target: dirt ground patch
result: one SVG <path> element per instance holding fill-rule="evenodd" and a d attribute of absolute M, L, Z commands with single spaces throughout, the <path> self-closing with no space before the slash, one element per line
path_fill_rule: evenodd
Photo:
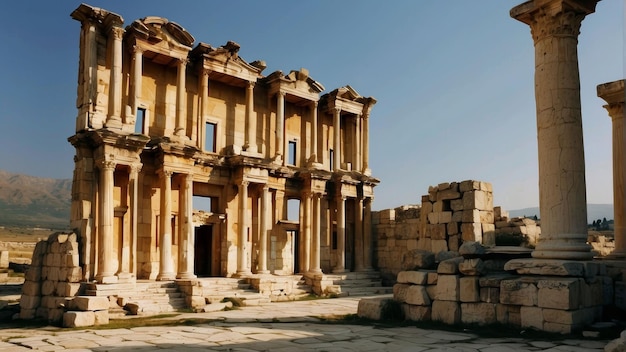
<path fill-rule="evenodd" d="M 0 251 L 9 251 L 9 261 L 13 263 L 24 264 L 29 264 L 36 244 L 41 240 L 47 239 L 49 235 L 55 232 L 54 230 L 46 229 L 10 228 L 12 227 L 0 227 Z"/>

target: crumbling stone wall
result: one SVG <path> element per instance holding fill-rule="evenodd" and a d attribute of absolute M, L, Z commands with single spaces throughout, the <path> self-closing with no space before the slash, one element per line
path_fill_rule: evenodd
<path fill-rule="evenodd" d="M 55 324 L 62 324 L 68 327 L 107 324 L 109 320 L 108 316 L 109 302 L 106 297 L 78 297 L 81 291 L 82 271 L 79 258 L 79 244 L 75 233 L 54 233 L 48 239 L 38 242 L 33 253 L 31 265 L 26 273 L 20 301 L 20 319 L 27 319 L 41 318 Z"/>
<path fill-rule="evenodd" d="M 487 246 L 495 246 L 497 234 L 506 232 L 519 233 L 522 238 L 524 233 L 531 232 L 530 227 L 533 226 L 533 235 L 538 234 L 538 226 L 529 224 L 534 220 L 526 219 L 509 221 L 508 216 L 500 207 L 493 207 L 493 192 L 491 183 L 472 180 L 458 182 L 444 183 L 429 187 L 428 194 L 421 197 L 422 204 L 404 206 L 393 209 L 387 209 L 372 213 L 373 234 L 376 240 L 375 252 L 377 266 L 386 284 L 394 283 L 396 276 L 401 269 L 401 264 L 398 259 L 411 250 L 418 249 L 436 253 L 444 251 L 457 251 L 464 241 L 475 241 Z"/>

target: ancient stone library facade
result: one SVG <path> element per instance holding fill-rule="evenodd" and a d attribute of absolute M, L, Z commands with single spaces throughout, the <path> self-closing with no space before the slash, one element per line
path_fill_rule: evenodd
<path fill-rule="evenodd" d="M 368 163 L 369 114 L 377 100 L 362 96 L 348 85 L 323 94 L 325 88 L 303 69 L 284 74 L 280 70 L 264 76 L 264 61 L 248 62 L 238 55 L 240 45 L 231 41 L 218 48 L 198 41 L 178 24 L 161 17 L 146 17 L 125 25 L 121 15 L 83 4 L 71 16 L 81 23 L 76 132 L 69 140 L 76 149 L 71 224 L 80 236 L 82 279 L 106 284 L 139 279 L 186 279 L 202 276 L 243 276 L 253 273 L 287 274 L 357 271 L 372 267 L 370 222 L 373 189 L 379 181 L 371 175 Z"/>

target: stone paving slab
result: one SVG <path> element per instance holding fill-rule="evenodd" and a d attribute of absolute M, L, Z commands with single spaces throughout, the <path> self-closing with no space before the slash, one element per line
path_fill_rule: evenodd
<path fill-rule="evenodd" d="M 347 298 L 279 303 L 244 308 L 228 311 L 205 313 L 181 314 L 168 319 L 206 319 L 205 323 L 193 325 L 135 327 L 127 329 L 81 330 L 68 330 L 51 327 L 40 329 L 0 329 L 0 352 L 17 351 L 130 351 L 134 352 L 151 351 L 268 351 L 291 352 L 316 351 L 395 351 L 427 352 L 446 351 L 489 352 L 524 351 L 586 351 L 602 351 L 608 341 L 582 340 L 572 339 L 549 341 L 532 341 L 521 337 L 501 338 L 481 338 L 472 333 L 431 330 L 413 327 L 382 327 L 370 325 L 325 324 L 325 319 L 356 313 L 359 298 Z"/>

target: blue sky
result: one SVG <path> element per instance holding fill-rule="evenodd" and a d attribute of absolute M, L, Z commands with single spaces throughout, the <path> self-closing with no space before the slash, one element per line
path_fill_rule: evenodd
<path fill-rule="evenodd" d="M 88 4 L 121 14 L 126 24 L 145 16 L 163 16 L 184 26 L 198 41 L 218 46 L 232 39 L 241 45 L 240 55 L 247 61 L 265 60 L 268 66 L 264 73 L 307 68 L 312 76 L 329 90 L 349 84 L 364 96 L 373 96 L 378 100 L 370 120 L 370 167 L 381 182 L 375 191 L 374 210 L 419 203 L 429 184 L 476 179 L 493 183 L 495 204 L 510 210 L 538 206 L 537 149 L 534 92 L 534 49 L 528 26 L 509 17 L 509 10 L 522 0 L 402 0 L 232 1 L 93 0 Z M 54 1 L 4 1 L 0 3 L 0 20 L 5 27 L 0 33 L 3 50 L 0 61 L 0 170 L 51 178 L 72 178 L 74 150 L 66 139 L 74 132 L 79 30 L 81 25 L 69 16 L 81 1 L 58 0 Z M 624 78 L 625 62 L 624 0 L 604 0 L 598 4 L 596 12 L 584 20 L 578 45 L 586 164 L 587 198 L 589 203 L 612 203 L 611 121 L 595 91 L 598 84 Z"/>

